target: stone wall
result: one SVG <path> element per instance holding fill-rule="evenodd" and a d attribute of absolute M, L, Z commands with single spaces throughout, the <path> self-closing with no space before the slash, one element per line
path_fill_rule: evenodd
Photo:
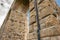
<path fill-rule="evenodd" d="M 1 29 L 0 40 L 38 40 L 37 37 L 37 27 L 36 18 L 36 14 L 34 6 L 34 0 L 28 0 L 30 1 L 26 0 L 27 1 L 23 0 L 15 0 L 14 3 L 13 3 L 11 8 L 7 16 L 6 17 L 6 18 L 3 24 Z M 60 9 L 57 5 L 55 1 L 56 0 L 37 0 L 38 5 L 39 19 L 40 24 L 41 28 L 40 26 L 41 30 L 40 28 L 40 34 L 41 40 L 60 40 L 60 18 L 59 20 L 60 14 L 59 15 L 60 11 L 59 13 Z M 29 23 L 30 27 L 28 27 L 27 14 L 28 13 L 26 13 L 29 8 L 30 10 L 30 25 Z M 28 5 L 25 5 L 26 4 Z"/>
<path fill-rule="evenodd" d="M 60 17 L 59 12 L 59 8 L 56 3 L 55 0 L 37 0 L 38 6 L 38 10 L 39 14 L 40 26 L 41 26 L 40 29 L 41 27 L 40 34 L 41 40 L 60 40 L 59 36 L 60 38 L 59 34 L 60 36 L 60 30 L 59 32 L 60 28 L 59 25 L 60 27 L 59 22 L 59 15 Z M 30 25 L 29 32 L 29 36 L 28 40 L 37 40 L 37 30 L 38 26 L 37 28 L 36 18 L 36 14 L 34 6 L 34 0 L 30 0 L 30 8 L 29 6 L 30 10 Z"/>
<path fill-rule="evenodd" d="M 2 25 L 0 37 L 0 40 L 27 40 L 27 38 L 26 38 L 28 33 L 28 29 L 27 20 L 27 13 L 26 13 L 28 9 L 28 5 L 29 3 L 25 6 L 23 3 L 25 2 L 21 2 L 23 0 L 20 0 L 16 1 L 18 0 L 14 1 L 14 3 L 13 3 L 9 13 L 8 14 L 5 20 L 3 25 Z M 20 5 L 20 2 L 22 3 Z"/>

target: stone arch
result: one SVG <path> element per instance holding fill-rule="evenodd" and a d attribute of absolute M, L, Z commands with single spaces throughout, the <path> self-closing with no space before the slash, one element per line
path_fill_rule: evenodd
<path fill-rule="evenodd" d="M 1 36 L 0 40 L 27 40 L 28 29 L 27 22 L 27 13 L 26 13 L 29 8 L 29 0 L 14 0 L 14 1 L 8 14 L 6 17 L 6 18 L 2 26 L 1 31 L 1 35 L 0 38 Z"/>

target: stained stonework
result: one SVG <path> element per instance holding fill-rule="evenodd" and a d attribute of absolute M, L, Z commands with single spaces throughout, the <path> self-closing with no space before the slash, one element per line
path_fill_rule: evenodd
<path fill-rule="evenodd" d="M 14 1 L 14 3 L 12 4 L 12 6 L 4 22 L 4 24 L 2 25 L 2 28 L 1 28 L 0 40 L 27 40 L 27 34 L 28 34 L 28 25 L 27 25 L 27 13 L 26 13 L 28 9 L 28 6 L 30 6 L 28 5 L 29 3 L 28 3 L 29 1 L 27 1 L 27 3 L 24 3 L 24 0 L 19 0 L 17 1 L 18 0 Z M 28 4 L 27 4 L 28 3 Z M 26 4 L 26 5 L 25 4 Z"/>
<path fill-rule="evenodd" d="M 60 35 L 60 30 L 59 32 L 60 28 L 60 26 L 59 22 L 60 24 L 59 19 L 60 13 L 59 15 L 60 11 L 59 13 L 59 8 L 56 3 L 55 0 L 37 0 L 38 8 L 39 15 L 40 25 L 41 26 L 40 29 L 41 27 L 40 34 L 41 40 L 60 40 L 60 37 L 59 39 Z M 37 28 L 36 18 L 36 14 L 34 6 L 34 0 L 30 0 L 30 8 L 29 6 L 30 10 L 30 25 L 29 32 L 29 36 L 28 40 L 38 40 L 37 37 L 37 30 L 38 26 Z M 58 36 L 58 35 L 59 35 L 59 36 Z"/>
<path fill-rule="evenodd" d="M 36 17 L 36 12 L 34 6 L 34 0 L 15 0 L 14 3 L 13 3 L 11 8 L 7 16 L 6 17 L 6 18 L 2 26 L 0 36 L 0 40 L 38 40 L 37 37 L 37 30 L 38 26 L 37 28 Z M 40 27 L 41 25 L 40 29 L 41 28 L 40 32 L 40 36 L 41 40 L 60 40 L 60 9 L 57 5 L 55 1 L 56 0 L 37 0 L 38 7 L 39 17 Z M 29 26 L 31 27 L 28 27 L 27 15 L 27 11 L 29 8 L 30 12 L 30 23 Z M 26 5 L 25 6 L 25 4 L 26 4 Z"/>

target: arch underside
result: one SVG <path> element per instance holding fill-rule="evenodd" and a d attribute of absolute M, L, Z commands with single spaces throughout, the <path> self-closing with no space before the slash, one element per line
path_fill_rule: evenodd
<path fill-rule="evenodd" d="M 0 37 L 1 37 L 0 40 L 27 40 L 27 34 L 28 34 L 28 24 L 27 24 L 27 12 L 29 8 L 28 8 L 29 7 L 29 0 L 26 0 L 27 1 L 27 3 L 26 2 L 24 3 L 25 0 L 19 0 L 17 1 L 17 0 L 15 0 L 12 5 L 12 6 L 8 14 L 8 13 L 4 22 L 1 28 L 1 34 L 0 34 Z M 27 4 L 28 3 L 28 4 Z"/>

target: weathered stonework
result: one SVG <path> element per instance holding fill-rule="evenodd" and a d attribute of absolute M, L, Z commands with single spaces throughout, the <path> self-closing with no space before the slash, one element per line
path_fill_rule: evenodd
<path fill-rule="evenodd" d="M 15 0 L 17 1 L 13 1 L 15 2 L 13 3 L 9 13 L 8 14 L 5 20 L 3 25 L 2 25 L 0 37 L 0 40 L 27 40 L 28 29 L 27 20 L 27 12 L 29 4 L 30 3 L 24 3 L 24 0 Z M 28 0 L 27 2 L 29 2 Z M 26 5 L 25 6 L 25 4 L 26 4 Z"/>
<path fill-rule="evenodd" d="M 7 16 L 6 17 L 6 18 L 3 24 L 1 29 L 0 40 L 38 40 L 37 37 L 38 39 L 37 34 L 37 27 L 36 18 L 36 14 L 34 6 L 34 0 L 28 0 L 30 1 L 26 0 L 15 0 L 14 3 L 13 3 L 11 8 Z M 41 30 L 40 31 L 40 36 L 41 40 L 60 40 L 60 17 L 59 19 L 60 15 L 60 11 L 59 13 L 60 9 L 57 5 L 55 1 L 56 0 L 37 0 L 38 5 L 39 19 L 40 24 L 41 28 L 40 26 Z M 28 8 L 30 11 L 30 25 L 29 23 L 30 27 L 28 27 L 27 15 L 27 12 Z M 26 5 L 25 6 L 25 4 L 26 4 Z"/>
<path fill-rule="evenodd" d="M 59 36 L 60 38 L 60 30 L 59 32 L 60 28 L 60 25 L 59 22 L 60 24 L 59 19 L 60 14 L 59 16 L 60 11 L 59 13 L 59 8 L 56 3 L 55 0 L 37 0 L 38 8 L 39 15 L 40 25 L 41 26 L 40 29 L 41 27 L 40 34 L 41 40 L 60 40 Z M 38 40 L 37 37 L 37 30 L 38 26 L 37 28 L 36 18 L 36 14 L 34 6 L 34 0 L 30 1 L 30 8 L 29 6 L 30 10 L 30 25 L 29 32 L 29 36 L 28 40 Z"/>

